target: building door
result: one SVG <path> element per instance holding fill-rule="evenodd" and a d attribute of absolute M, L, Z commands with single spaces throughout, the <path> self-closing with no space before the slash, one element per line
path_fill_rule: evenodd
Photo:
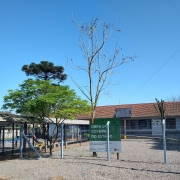
<path fill-rule="evenodd" d="M 160 119 L 153 119 L 152 122 L 152 135 L 162 135 L 162 123 Z"/>

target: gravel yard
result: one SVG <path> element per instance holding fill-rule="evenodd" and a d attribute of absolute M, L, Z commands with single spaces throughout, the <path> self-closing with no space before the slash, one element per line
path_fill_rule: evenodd
<path fill-rule="evenodd" d="M 19 159 L 3 161 L 0 161 L 0 180 L 92 180 L 96 180 L 101 179 L 105 180 L 116 179 L 116 180 L 123 179 L 149 179 L 159 179 L 164 180 L 168 179 L 175 180 L 180 180 L 180 141 L 167 141 L 167 164 L 164 164 L 164 155 L 163 151 L 162 140 L 142 139 L 127 139 L 122 141 L 122 153 L 120 153 L 120 158 L 118 161 L 116 153 L 111 153 L 111 158 L 109 163 L 107 160 L 106 153 L 98 153 L 98 157 L 92 157 L 92 152 L 89 152 L 89 143 L 82 143 L 82 146 L 78 146 L 64 149 L 64 159 L 60 159 L 60 150 L 55 150 L 50 158 L 48 154 L 41 154 L 43 158 L 39 159 L 32 158 L 28 159 Z"/>

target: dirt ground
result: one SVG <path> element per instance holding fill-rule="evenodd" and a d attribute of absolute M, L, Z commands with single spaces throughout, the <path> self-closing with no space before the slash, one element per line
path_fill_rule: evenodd
<path fill-rule="evenodd" d="M 4 156 L 2 156 L 0 157 L 0 161 L 11 160 L 11 159 L 15 159 L 19 158 L 20 154 L 19 156 L 19 149 L 17 152 L 16 151 L 12 157 L 12 154 Z M 65 147 L 64 145 L 64 150 L 65 148 L 67 149 L 80 146 L 85 146 L 89 145 L 89 142 L 84 142 L 80 143 L 75 143 L 69 144 Z M 53 152 L 58 151 L 60 150 L 60 146 L 55 146 L 52 151 Z M 45 153 L 45 149 L 41 149 L 43 150 L 38 150 L 38 151 L 40 154 L 44 154 Z M 27 149 L 27 153 L 22 154 L 25 156 L 27 156 L 28 159 L 29 153 Z M 49 153 L 49 149 L 48 150 L 47 148 L 46 153 Z M 35 153 L 31 151 L 31 156 Z M 4 180 L 2 179 L 0 179 L 0 180 Z"/>

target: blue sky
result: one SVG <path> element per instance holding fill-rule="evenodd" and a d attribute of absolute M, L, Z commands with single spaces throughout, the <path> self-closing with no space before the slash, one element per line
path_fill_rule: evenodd
<path fill-rule="evenodd" d="M 67 74 L 66 60 L 71 58 L 81 64 L 83 60 L 78 44 L 79 34 L 75 26 L 71 21 L 74 16 L 78 22 L 89 22 L 94 16 L 109 23 L 115 23 L 115 26 L 122 31 L 120 33 L 111 35 L 123 49 L 122 53 L 129 56 L 138 55 L 135 61 L 125 64 L 117 69 L 119 73 L 113 76 L 113 83 L 120 82 L 118 86 L 114 85 L 109 86 L 107 90 L 110 92 L 111 96 L 101 95 L 99 101 L 98 105 L 109 105 L 139 103 L 155 102 L 155 98 L 166 100 L 172 96 L 180 95 L 180 84 L 179 82 L 180 74 L 180 1 L 178 0 L 82 0 L 20 0 L 16 1 L 12 0 L 0 0 L 0 7 L 0 80 L 1 84 L 0 97 L 0 108 L 3 103 L 3 96 L 7 94 L 7 89 L 16 89 L 24 80 L 28 78 L 21 69 L 24 64 L 29 64 L 32 62 L 38 63 L 43 60 L 51 61 L 56 65 L 60 65 L 64 67 Z M 71 71 L 74 78 L 82 85 L 87 81 L 81 72 L 77 71 Z M 64 83 L 77 91 L 78 96 L 85 98 L 69 77 Z M 111 45 L 114 46 L 114 40 Z"/>

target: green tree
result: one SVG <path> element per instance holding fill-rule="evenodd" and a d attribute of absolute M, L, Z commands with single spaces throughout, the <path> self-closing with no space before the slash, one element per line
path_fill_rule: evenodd
<path fill-rule="evenodd" d="M 14 90 L 9 90 L 8 95 L 4 96 L 4 104 L 2 108 L 8 110 L 14 110 L 18 113 L 23 114 L 30 114 L 40 119 L 41 122 L 45 124 L 48 121 L 55 124 L 55 128 L 59 128 L 62 122 L 67 119 L 73 119 L 79 114 L 85 114 L 90 112 L 90 107 L 87 101 L 82 99 L 76 95 L 75 91 L 71 89 L 67 86 L 53 86 L 50 81 L 46 81 L 37 79 L 37 80 L 28 79 L 22 84 L 18 86 L 21 88 Z M 56 141 L 58 137 L 58 133 L 53 133 L 53 136 L 47 138 L 50 142 L 50 154 L 52 154 L 52 146 Z M 54 116 L 55 120 L 52 118 Z"/>
<path fill-rule="evenodd" d="M 60 83 L 67 79 L 67 75 L 62 73 L 64 73 L 64 68 L 61 66 L 53 66 L 55 65 L 51 62 L 46 61 L 42 61 L 38 64 L 32 62 L 30 65 L 24 65 L 21 70 L 25 72 L 27 76 L 33 76 L 39 79 L 46 80 L 50 80 L 57 81 L 58 86 L 59 84 Z"/>

